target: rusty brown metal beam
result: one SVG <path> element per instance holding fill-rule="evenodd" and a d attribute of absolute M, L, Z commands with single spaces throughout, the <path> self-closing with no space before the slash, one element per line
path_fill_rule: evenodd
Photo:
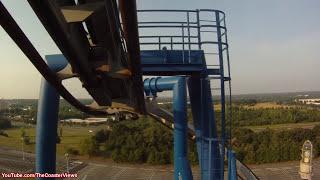
<path fill-rule="evenodd" d="M 41 22 L 66 58 L 72 66 L 72 71 L 78 75 L 84 87 L 100 106 L 110 106 L 116 102 L 121 102 L 126 105 L 133 107 L 135 111 L 143 114 L 145 113 L 144 94 L 142 83 L 142 76 L 140 62 L 140 55 L 136 8 L 135 1 L 122 2 L 123 14 L 126 38 L 126 44 L 127 50 L 121 43 L 121 39 L 119 23 L 119 12 L 117 8 L 115 0 L 87 0 L 77 6 L 73 0 L 28 0 L 29 3 Z M 97 9 L 87 18 L 85 22 L 97 22 L 86 24 L 89 32 L 85 32 L 82 22 L 78 22 L 68 23 L 62 13 L 61 8 L 66 7 L 77 9 L 94 4 L 99 2 L 102 6 Z M 96 62 L 95 48 L 100 48 L 106 53 L 102 53 L 102 60 L 106 61 L 105 65 L 111 65 L 115 72 L 125 70 L 129 68 L 130 72 L 133 76 L 123 79 L 111 76 L 112 71 L 107 74 L 102 74 L 96 70 L 93 66 Z M 88 36 L 95 38 L 97 44 L 91 46 L 89 42 Z M 128 55 L 132 63 L 128 62 Z M 113 36 L 117 38 L 105 38 Z"/>
<path fill-rule="evenodd" d="M 44 61 L 41 56 L 21 29 L 4 6 L 0 0 L 0 24 L 3 28 L 17 45 L 28 58 L 30 61 L 48 82 L 56 88 L 60 95 L 72 105 L 78 109 L 86 113 L 94 115 L 104 115 L 108 114 L 105 111 L 91 108 L 84 105 L 70 94 L 61 83 L 60 78 L 55 74 L 57 73 L 52 72 Z"/>
<path fill-rule="evenodd" d="M 132 78 L 132 82 L 133 82 L 132 86 L 134 93 L 135 98 L 134 102 L 137 111 L 145 113 L 146 112 L 145 105 L 144 101 L 141 101 L 141 99 L 144 99 L 144 94 L 142 76 L 141 64 L 140 49 L 139 39 L 138 26 L 137 9 L 136 0 L 118 0 L 123 29 L 129 56 L 129 61 L 131 69 L 133 75 Z"/>
<path fill-rule="evenodd" d="M 103 87 L 103 83 L 101 81 L 92 70 L 88 59 L 90 52 L 90 48 L 89 43 L 84 30 L 81 24 L 77 23 L 67 23 L 62 13 L 59 5 L 63 4 L 66 5 L 74 5 L 74 2 L 67 0 L 55 1 L 57 0 L 27 0 L 35 13 L 59 48 L 66 58 L 70 63 L 72 67 L 74 72 L 78 74 L 84 88 L 86 88 L 89 93 L 99 104 L 104 106 L 111 105 L 112 101 L 110 94 L 107 89 Z"/>

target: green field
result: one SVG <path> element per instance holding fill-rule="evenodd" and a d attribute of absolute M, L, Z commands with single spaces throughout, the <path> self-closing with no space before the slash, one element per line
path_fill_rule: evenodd
<path fill-rule="evenodd" d="M 247 128 L 253 130 L 255 132 L 263 131 L 264 130 L 268 128 L 274 130 L 288 130 L 298 128 L 308 129 L 312 129 L 315 126 L 320 124 L 320 122 L 307 122 L 305 123 L 297 123 L 279 124 L 270 125 L 252 126 L 246 126 L 243 128 Z"/>
<path fill-rule="evenodd" d="M 66 151 L 66 149 L 71 147 L 79 150 L 80 142 L 83 139 L 90 136 L 94 135 L 96 131 L 100 129 L 105 128 L 105 126 L 101 125 L 100 126 L 78 127 L 62 126 L 63 130 L 60 144 L 57 144 L 57 154 L 59 155 L 63 155 Z M 21 129 L 19 128 L 13 128 L 11 129 L 5 130 L 9 137 L 0 136 L 0 146 L 2 147 L 6 147 L 18 150 L 22 150 Z M 24 128 L 27 136 L 29 136 L 32 143 L 28 145 L 24 145 L 24 147 L 25 151 L 34 153 L 35 151 L 35 127 L 30 127 L 28 128 Z M 90 130 L 94 131 L 90 133 L 89 130 Z"/>

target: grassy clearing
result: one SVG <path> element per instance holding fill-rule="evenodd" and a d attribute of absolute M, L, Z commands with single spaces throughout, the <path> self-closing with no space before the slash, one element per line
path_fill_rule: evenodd
<path fill-rule="evenodd" d="M 247 128 L 253 130 L 255 132 L 263 131 L 264 130 L 268 128 L 274 130 L 288 130 L 298 128 L 308 129 L 312 129 L 315 126 L 319 124 L 320 124 L 320 122 L 308 122 L 304 123 L 297 123 L 279 124 L 270 125 L 254 126 L 246 126 L 243 128 Z"/>
<path fill-rule="evenodd" d="M 63 155 L 66 151 L 66 149 L 71 147 L 79 150 L 81 140 L 92 135 L 98 130 L 106 127 L 102 125 L 98 126 L 80 127 L 78 127 L 62 126 L 63 130 L 60 144 L 57 144 L 57 154 L 59 155 Z M 18 150 L 21 150 L 22 146 L 21 135 L 21 128 L 14 128 L 6 130 L 5 131 L 9 137 L 0 136 L 0 146 L 3 147 L 7 147 Z M 25 129 L 26 135 L 30 137 L 31 142 L 32 143 L 28 145 L 24 145 L 25 151 L 33 153 L 35 152 L 35 136 L 36 134 L 35 127 L 27 127 L 23 129 Z M 90 130 L 94 131 L 90 133 L 89 130 Z"/>
<path fill-rule="evenodd" d="M 278 104 L 275 102 L 259 102 L 252 106 L 246 105 L 242 105 L 243 108 L 250 109 L 269 109 L 274 108 L 272 109 L 282 108 L 297 107 L 294 105 L 282 105 Z M 215 104 L 214 107 L 215 110 L 221 110 L 221 104 Z"/>
<path fill-rule="evenodd" d="M 253 106 L 244 106 L 245 108 L 252 109 L 262 109 L 275 108 L 273 109 L 280 108 L 291 107 L 293 106 L 283 105 L 278 104 L 275 102 L 260 102 L 258 103 L 257 103 Z"/>

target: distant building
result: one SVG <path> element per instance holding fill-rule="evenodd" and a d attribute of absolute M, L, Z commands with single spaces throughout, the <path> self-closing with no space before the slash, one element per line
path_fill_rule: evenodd
<path fill-rule="evenodd" d="M 66 123 L 66 124 L 70 123 L 74 124 L 78 124 L 93 125 L 105 124 L 108 120 L 107 118 L 88 118 L 86 119 L 72 119 L 60 120 L 61 123 Z"/>
<path fill-rule="evenodd" d="M 305 104 L 312 105 L 320 105 L 320 98 L 314 98 L 312 99 L 299 99 L 295 101 L 298 102 Z"/>
<path fill-rule="evenodd" d="M 30 111 L 31 110 L 31 106 L 26 106 L 28 107 L 23 107 L 22 110 L 25 111 Z"/>
<path fill-rule="evenodd" d="M 297 97 L 305 97 L 305 98 L 309 96 L 310 95 L 306 94 L 304 95 L 297 95 Z"/>
<path fill-rule="evenodd" d="M 94 117 L 83 119 L 70 119 L 60 120 L 61 123 L 68 124 L 73 124 L 90 125 L 94 125 L 105 124 L 108 122 L 116 122 L 124 120 L 128 120 L 135 119 L 135 117 L 131 114 L 127 114 L 117 113 L 113 116 L 109 116 L 105 118 L 98 118 Z"/>

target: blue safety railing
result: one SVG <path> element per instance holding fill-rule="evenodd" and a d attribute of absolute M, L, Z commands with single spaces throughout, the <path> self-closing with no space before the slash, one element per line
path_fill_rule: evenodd
<path fill-rule="evenodd" d="M 138 10 L 139 20 L 140 45 L 142 50 L 161 50 L 164 46 L 169 50 L 184 50 L 188 51 L 205 49 L 205 54 L 219 56 L 218 45 L 222 45 L 222 52 L 228 54 L 227 30 L 226 27 L 225 15 L 222 11 L 205 9 L 201 9 L 199 10 Z M 152 20 L 147 20 L 148 15 L 152 15 Z M 209 49 L 210 44 L 216 46 Z M 188 56 L 184 58 L 190 58 L 190 52 Z M 168 20 L 168 18 L 173 19 L 174 20 Z M 207 64 L 211 66 L 215 64 Z M 160 19 L 156 21 L 153 19 Z"/>

